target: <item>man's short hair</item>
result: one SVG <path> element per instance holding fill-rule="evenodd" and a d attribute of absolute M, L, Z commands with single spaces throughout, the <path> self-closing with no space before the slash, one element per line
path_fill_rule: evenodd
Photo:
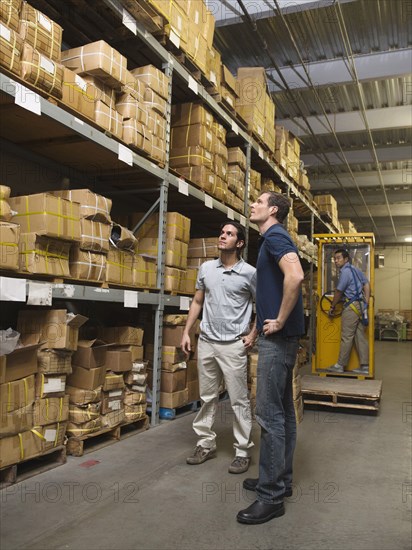
<path fill-rule="evenodd" d="M 228 220 L 221 224 L 220 227 L 220 231 L 227 225 L 231 225 L 236 228 L 237 234 L 237 241 L 243 241 L 243 245 L 238 249 L 238 253 L 239 257 L 244 248 L 246 244 L 246 237 L 244 227 L 239 223 L 233 220 Z"/>
<path fill-rule="evenodd" d="M 273 191 L 267 191 L 263 193 L 268 194 L 268 206 L 277 206 L 278 210 L 275 216 L 279 223 L 283 223 L 288 214 L 290 209 L 291 203 L 290 199 L 284 195 Z"/>
<path fill-rule="evenodd" d="M 341 248 L 334 251 L 334 255 L 340 253 L 344 259 L 350 259 L 350 257 L 349 252 L 345 249 Z"/>

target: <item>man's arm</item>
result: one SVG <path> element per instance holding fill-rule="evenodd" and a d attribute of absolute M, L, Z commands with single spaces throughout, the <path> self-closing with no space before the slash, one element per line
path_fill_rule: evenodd
<path fill-rule="evenodd" d="M 335 289 L 334 294 L 330 308 L 328 314 L 329 316 L 333 316 L 332 315 L 337 304 L 337 303 L 341 301 L 343 296 L 343 292 L 339 290 Z"/>
<path fill-rule="evenodd" d="M 253 325 L 249 333 L 246 335 L 242 337 L 242 340 L 246 349 L 248 349 L 252 348 L 256 340 L 258 333 L 257 334 L 256 323 L 256 317 L 253 324 Z"/>
<path fill-rule="evenodd" d="M 304 279 L 304 275 L 299 258 L 296 253 L 291 252 L 284 255 L 279 262 L 279 266 L 284 275 L 283 290 L 283 296 L 277 319 L 268 319 L 264 321 L 263 333 L 270 334 L 278 331 L 282 329 L 291 312 L 297 303 L 301 286 Z"/>
<path fill-rule="evenodd" d="M 368 305 L 370 300 L 370 292 L 371 288 L 370 287 L 370 283 L 368 282 L 366 282 L 363 287 L 364 296 L 365 296 L 366 305 Z"/>
<path fill-rule="evenodd" d="M 188 357 L 191 350 L 191 346 L 189 333 L 194 324 L 198 318 L 203 306 L 205 293 L 204 290 L 196 290 L 195 294 L 192 301 L 189 311 L 180 346 L 185 353 L 187 357 Z"/>

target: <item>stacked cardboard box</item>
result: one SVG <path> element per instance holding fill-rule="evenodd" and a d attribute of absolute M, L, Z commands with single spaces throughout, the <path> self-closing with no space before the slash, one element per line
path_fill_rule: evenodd
<path fill-rule="evenodd" d="M 236 196 L 239 200 L 234 201 L 237 207 L 236 210 L 243 211 L 243 204 L 245 196 L 245 183 L 246 161 L 246 157 L 242 150 L 238 147 L 228 148 L 228 190 Z"/>
<path fill-rule="evenodd" d="M 344 233 L 348 233 L 352 234 L 357 233 L 357 231 L 356 227 L 350 219 L 341 219 L 340 221 L 342 228 L 342 232 Z"/>
<path fill-rule="evenodd" d="M 270 178 L 264 177 L 266 178 L 262 178 L 261 185 L 261 192 L 270 191 L 272 191 L 278 193 L 282 193 L 282 191 L 280 187 Z"/>
<path fill-rule="evenodd" d="M 306 170 L 303 170 L 299 169 L 298 178 L 297 182 L 299 187 L 307 191 L 309 191 L 311 186 L 310 185 L 309 178 L 308 178 Z"/>
<path fill-rule="evenodd" d="M 11 191 L 10 187 L 4 185 L 0 185 L 0 221 L 6 221 L 6 222 L 10 221 L 12 217 L 12 213 L 10 205 L 8 201 L 9 197 L 10 197 Z"/>
<path fill-rule="evenodd" d="M 13 271 L 17 271 L 19 268 L 19 248 L 20 226 L 16 224 L 0 221 L 0 269 Z"/>
<path fill-rule="evenodd" d="M 20 225 L 19 262 L 19 271 L 26 273 L 33 273 L 69 277 L 69 252 L 72 243 L 79 243 L 81 238 L 80 231 L 80 207 L 78 203 L 47 193 L 15 197 L 11 197 L 9 201 L 14 214 L 12 220 Z"/>
<path fill-rule="evenodd" d="M 217 122 L 214 117 L 203 105 L 196 103 L 188 103 L 174 106 L 172 110 L 172 124 L 170 166 L 185 178 L 191 181 L 221 201 L 225 201 L 227 184 L 228 156 L 227 148 L 225 144 L 226 132 L 222 125 Z"/>
<path fill-rule="evenodd" d="M 111 228 L 110 224 L 111 222 L 110 213 L 112 201 L 87 189 L 75 189 L 77 190 L 54 191 L 53 195 L 63 198 L 70 201 L 74 201 L 80 205 L 79 211 L 80 221 L 80 242 L 70 248 L 70 275 L 75 279 L 98 282 L 104 282 L 106 273 L 106 261 L 109 250 L 109 240 Z"/>
<path fill-rule="evenodd" d="M 116 108 L 123 118 L 123 139 L 127 144 L 132 145 L 145 152 L 152 158 L 161 162 L 165 163 L 166 114 L 169 80 L 162 72 L 152 65 L 148 65 L 128 71 L 128 81 L 117 101 Z"/>
<path fill-rule="evenodd" d="M 236 106 L 236 100 L 238 99 L 237 84 L 236 77 L 232 75 L 228 68 L 222 63 L 221 66 L 221 82 L 220 93 L 223 101 L 234 111 Z"/>
<path fill-rule="evenodd" d="M 295 181 L 299 183 L 300 179 L 300 174 L 299 176 L 300 168 L 300 143 L 289 131 L 286 146 L 287 162 L 286 171 L 289 176 Z"/>
<path fill-rule="evenodd" d="M 330 194 L 323 195 L 316 195 L 314 198 L 315 205 L 318 207 L 320 213 L 326 215 L 330 220 L 333 225 L 337 226 L 338 222 L 338 211 L 336 199 Z"/>
<path fill-rule="evenodd" d="M 23 49 L 23 41 L 17 32 L 17 28 L 12 28 L 12 25 L 16 27 L 15 22 L 13 22 L 15 12 L 12 11 L 13 5 L 9 4 L 10 9 L 6 15 L 5 10 L 4 2 L 0 2 L 0 66 L 17 75 L 21 75 L 21 61 Z M 4 18 L 6 21 L 2 22 Z"/>
<path fill-rule="evenodd" d="M 8 28 L 18 32 L 20 18 L 20 14 L 22 6 L 22 0 L 3 0 L 0 4 L 0 22 L 7 26 Z"/>
<path fill-rule="evenodd" d="M 190 236 L 190 219 L 177 212 L 168 212 L 166 218 L 166 259 L 165 282 L 165 290 L 172 292 L 177 292 L 180 288 L 180 283 L 187 267 L 188 244 Z M 139 254 L 156 259 L 158 248 L 158 228 L 159 218 L 157 214 L 147 219 L 138 230 L 136 234 L 139 240 Z M 133 227 L 143 217 L 143 213 L 133 213 L 129 222 Z"/>
<path fill-rule="evenodd" d="M 201 238 L 190 239 L 188 250 L 188 267 L 192 269 L 197 269 L 206 261 L 220 257 L 219 256 L 218 241 L 218 237 L 207 237 Z"/>
<path fill-rule="evenodd" d="M 249 199 L 251 203 L 255 202 L 261 192 L 261 173 L 255 170 L 251 169 L 249 171 Z"/>
<path fill-rule="evenodd" d="M 275 125 L 275 130 L 276 135 L 275 142 L 275 152 L 274 157 L 277 164 L 286 170 L 288 162 L 288 155 L 287 157 L 288 149 L 288 131 L 284 127 Z"/>
<path fill-rule="evenodd" d="M 289 211 L 288 215 L 285 222 L 286 228 L 295 244 L 298 244 L 299 240 L 298 239 L 298 234 L 299 220 L 294 216 L 292 208 Z"/>

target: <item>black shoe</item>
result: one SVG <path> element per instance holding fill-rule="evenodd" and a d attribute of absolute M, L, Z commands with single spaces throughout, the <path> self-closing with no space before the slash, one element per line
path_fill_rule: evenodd
<path fill-rule="evenodd" d="M 256 500 L 253 504 L 246 509 L 242 510 L 238 513 L 236 518 L 238 522 L 248 524 L 259 524 L 264 523 L 274 518 L 282 516 L 285 514 L 284 503 L 273 504 L 269 504 Z"/>
<path fill-rule="evenodd" d="M 258 478 L 246 478 L 243 482 L 243 487 L 245 490 L 254 491 L 256 490 L 257 482 L 258 484 Z M 284 493 L 283 496 L 287 498 L 287 497 L 291 497 L 293 493 L 293 489 L 291 486 L 290 488 L 286 488 Z"/>

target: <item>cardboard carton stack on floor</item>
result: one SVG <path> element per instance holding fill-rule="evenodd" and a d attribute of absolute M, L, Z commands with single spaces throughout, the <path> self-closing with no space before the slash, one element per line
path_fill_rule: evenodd
<path fill-rule="evenodd" d="M 202 188 L 207 193 L 224 202 L 226 198 L 228 159 L 228 154 L 226 144 L 226 130 L 217 122 L 212 114 L 202 105 L 195 102 L 172 106 L 172 121 L 170 166 L 185 178 Z"/>
<path fill-rule="evenodd" d="M 177 212 L 168 212 L 166 216 L 166 253 L 165 286 L 165 290 L 171 292 L 177 292 L 180 290 L 181 280 L 185 278 L 187 265 L 188 244 L 190 236 L 190 219 Z M 159 216 L 156 214 L 149 217 L 137 231 L 136 235 L 139 240 L 139 253 L 143 258 L 148 257 L 156 260 L 158 251 L 158 234 Z M 135 226 L 139 220 L 143 218 L 143 213 L 135 213 L 130 216 L 130 225 Z"/>
<path fill-rule="evenodd" d="M 122 90 L 122 94 L 117 98 L 116 108 L 123 118 L 123 141 L 138 148 L 145 152 L 152 158 L 162 163 L 165 163 L 166 117 L 167 101 L 169 90 L 169 78 L 161 71 L 152 65 L 147 65 L 127 72 L 127 83 Z"/>
<path fill-rule="evenodd" d="M 10 223 L 12 216 L 12 212 L 8 200 L 11 191 L 9 187 L 0 184 L 0 269 L 13 271 L 17 271 L 19 267 L 19 256 L 18 249 L 20 233 L 20 227 L 18 224 Z"/>
<path fill-rule="evenodd" d="M 69 260 L 70 247 L 74 243 L 80 243 L 81 239 L 80 214 L 80 207 L 79 203 L 47 193 L 36 194 L 9 198 L 10 207 L 14 212 L 12 221 L 20 225 L 19 256 L 19 271 L 23 273 L 41 274 L 60 277 L 70 277 Z"/>
<path fill-rule="evenodd" d="M 70 248 L 70 274 L 73 278 L 86 281 L 99 282 L 105 281 L 106 273 L 106 263 L 109 250 L 109 240 L 111 229 L 111 222 L 110 213 L 112 205 L 112 201 L 87 189 L 77 189 L 75 190 L 56 191 L 52 194 L 80 204 L 80 242 Z"/>
<path fill-rule="evenodd" d="M 102 426 L 111 427 L 126 422 L 132 422 L 146 415 L 146 381 L 145 366 L 143 360 L 143 338 L 144 332 L 142 328 L 130 326 L 114 327 L 102 328 L 98 330 L 98 336 L 111 345 L 108 349 L 106 356 L 106 378 L 103 386 L 102 417 Z"/>

